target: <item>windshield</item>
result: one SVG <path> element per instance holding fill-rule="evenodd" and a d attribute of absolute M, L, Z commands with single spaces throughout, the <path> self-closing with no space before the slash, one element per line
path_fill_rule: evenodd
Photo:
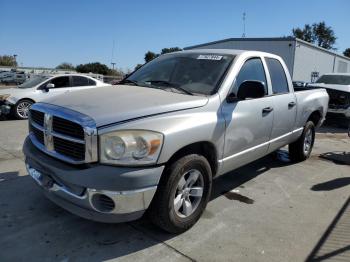
<path fill-rule="evenodd" d="M 22 88 L 22 89 L 35 87 L 37 85 L 41 83 L 50 78 L 49 76 L 36 76 L 32 78 L 31 78 L 22 84 L 18 86 L 18 88 Z"/>
<path fill-rule="evenodd" d="M 332 84 L 343 85 L 350 85 L 350 75 L 323 75 L 315 82 L 317 83 Z"/>
<path fill-rule="evenodd" d="M 210 95 L 216 92 L 219 83 L 233 59 L 233 55 L 227 55 L 192 53 L 177 53 L 175 54 L 162 56 L 150 62 L 143 66 L 124 81 L 126 83 L 130 83 L 147 87 L 157 88 L 179 92 L 187 94 L 191 94 Z"/>

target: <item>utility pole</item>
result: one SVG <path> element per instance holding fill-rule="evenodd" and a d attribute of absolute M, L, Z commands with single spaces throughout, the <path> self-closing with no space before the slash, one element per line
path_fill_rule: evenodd
<path fill-rule="evenodd" d="M 245 38 L 246 36 L 246 14 L 247 13 L 243 12 L 243 19 L 242 17 L 243 21 L 243 31 L 242 38 Z"/>
<path fill-rule="evenodd" d="M 113 71 L 116 63 L 114 61 L 114 55 L 115 41 L 113 40 L 112 52 L 111 63 L 113 69 Z"/>
<path fill-rule="evenodd" d="M 16 57 L 19 55 L 15 54 L 13 55 L 15 64 L 15 69 L 17 66 L 17 62 Z"/>

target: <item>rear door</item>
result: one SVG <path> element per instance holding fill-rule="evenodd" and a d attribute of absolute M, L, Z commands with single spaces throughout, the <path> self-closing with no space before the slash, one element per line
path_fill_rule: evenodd
<path fill-rule="evenodd" d="M 72 87 L 71 91 L 75 91 L 83 89 L 92 88 L 96 87 L 96 81 L 93 80 L 87 77 L 81 76 L 73 76 L 71 77 L 72 81 Z"/>
<path fill-rule="evenodd" d="M 236 94 L 241 83 L 248 80 L 254 80 L 264 82 L 266 87 L 265 96 L 261 98 L 251 99 L 230 103 L 223 101 L 222 108 L 222 112 L 224 116 L 226 124 L 225 143 L 223 163 L 225 172 L 236 168 L 252 161 L 266 154 L 268 149 L 268 145 L 272 127 L 274 111 L 273 110 L 273 97 L 269 96 L 266 78 L 265 68 L 260 57 L 253 57 L 246 60 L 242 66 L 230 91 Z"/>
<path fill-rule="evenodd" d="M 271 142 L 269 148 L 269 153 L 289 143 L 295 122 L 297 110 L 297 103 L 296 98 L 287 77 L 285 65 L 282 64 L 279 60 L 274 58 L 266 57 L 265 59 L 268 69 L 272 87 L 272 93 L 274 108 L 274 117 L 272 130 L 271 135 Z"/>

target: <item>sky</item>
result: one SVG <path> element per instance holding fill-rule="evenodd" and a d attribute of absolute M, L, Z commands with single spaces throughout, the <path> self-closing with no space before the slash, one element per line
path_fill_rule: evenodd
<path fill-rule="evenodd" d="M 124 70 L 133 69 L 137 63 L 143 63 L 144 55 L 148 50 L 158 53 L 164 47 L 184 47 L 234 37 L 241 37 L 243 32 L 242 13 L 246 12 L 246 37 L 277 37 L 290 35 L 292 28 L 323 21 L 333 28 L 338 39 L 335 46 L 340 53 L 350 46 L 350 23 L 349 19 L 350 1 L 346 0 L 327 1 L 323 0 L 296 0 L 290 1 L 262 0 L 218 0 L 214 1 L 206 0 L 197 1 L 185 0 L 170 1 L 166 0 L 129 1 L 98 0 L 73 0 L 17 1 L 0 0 L 0 55 L 11 55 L 16 54 L 20 66 L 54 67 L 63 62 L 68 62 L 74 65 L 91 62 L 100 62 L 111 66 L 112 60 L 116 63 L 116 67 Z"/>

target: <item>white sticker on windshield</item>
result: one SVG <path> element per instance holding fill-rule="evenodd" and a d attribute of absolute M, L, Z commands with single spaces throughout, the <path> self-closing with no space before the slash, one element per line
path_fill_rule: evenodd
<path fill-rule="evenodd" d="M 199 55 L 197 59 L 212 60 L 221 60 L 223 57 L 224 56 L 216 55 Z"/>

